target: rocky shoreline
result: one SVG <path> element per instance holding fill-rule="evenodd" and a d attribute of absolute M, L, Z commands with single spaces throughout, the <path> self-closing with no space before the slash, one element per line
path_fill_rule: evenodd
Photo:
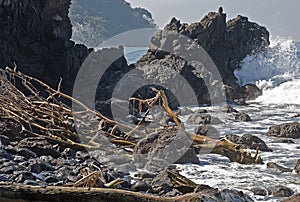
<path fill-rule="evenodd" d="M 241 60 L 254 51 L 263 51 L 269 44 L 269 33 L 265 28 L 241 16 L 226 22 L 226 14 L 221 10 L 207 14 L 200 22 L 189 24 L 182 23 L 175 18 L 152 38 L 148 52 L 134 65 L 127 64 L 122 47 L 102 50 L 97 52 L 71 41 L 71 25 L 68 15 L 70 0 L 58 0 L 34 1 L 27 0 L 15 1 L 2 0 L 0 4 L 1 25 L 4 31 L 0 33 L 1 44 L 0 59 L 0 66 L 14 68 L 1 71 L 0 150 L 0 201 L 13 201 L 17 200 L 28 201 L 34 200 L 53 201 L 73 201 L 75 196 L 79 200 L 106 201 L 254 201 L 246 193 L 233 189 L 218 190 L 207 185 L 198 184 L 181 175 L 175 165 L 170 165 L 157 157 L 174 155 L 174 150 L 161 154 L 160 148 L 167 149 L 179 130 L 188 136 L 180 136 L 179 141 L 191 140 L 189 147 L 181 147 L 175 150 L 184 156 L 176 161 L 183 164 L 188 163 L 200 164 L 197 155 L 203 149 L 207 149 L 214 153 L 228 157 L 230 161 L 242 164 L 263 164 L 263 160 L 259 155 L 259 151 L 272 152 L 263 140 L 250 134 L 240 136 L 229 134 L 220 140 L 214 125 L 222 124 L 224 120 L 215 117 L 202 108 L 195 112 L 187 108 L 178 110 L 179 104 L 173 94 L 159 85 L 147 86 L 138 90 L 132 99 L 140 101 L 130 106 L 133 113 L 132 120 L 136 125 L 119 123 L 109 119 L 112 115 L 110 107 L 113 90 L 119 80 L 128 72 L 134 69 L 144 78 L 162 80 L 173 77 L 168 74 L 179 74 L 187 80 L 195 92 L 198 104 L 211 104 L 213 100 L 221 96 L 222 92 L 207 89 L 206 82 L 213 82 L 212 89 L 223 88 L 225 100 L 231 104 L 246 104 L 245 100 L 252 99 L 262 92 L 254 85 L 239 86 L 233 72 L 240 67 Z M 85 135 L 87 140 L 83 140 L 76 134 L 74 119 L 68 114 L 71 110 L 69 106 L 74 99 L 70 98 L 77 72 L 86 58 L 92 55 L 110 56 L 111 53 L 122 56 L 117 60 L 111 62 L 105 77 L 101 80 L 96 97 L 96 112 L 83 105 L 88 112 L 98 116 L 82 127 L 85 129 L 96 123 L 111 142 L 96 149 L 85 142 L 100 145 L 94 142 L 93 133 Z M 160 105 L 168 112 L 161 118 L 155 132 L 145 138 L 138 139 L 123 128 L 129 129 L 138 135 L 138 131 L 132 130 L 137 125 L 148 122 L 140 115 L 153 105 L 159 98 L 149 106 L 149 100 L 163 91 L 168 103 Z M 220 79 L 202 67 L 208 61 L 194 57 L 188 62 L 174 53 L 193 51 L 195 43 L 208 53 L 219 73 Z M 299 122 L 271 126 L 266 135 L 283 138 L 288 142 L 293 138 L 299 138 Z M 275 186 L 267 190 L 253 188 L 252 192 L 257 195 L 273 195 L 277 197 L 288 197 L 294 194 L 293 190 L 283 186 Z M 253 121 L 250 116 L 233 108 L 228 104 L 220 108 L 220 113 L 231 113 L 234 117 L 232 121 L 240 123 Z M 293 172 L 300 173 L 300 159 L 293 169 L 270 162 L 267 167 L 282 172 Z M 176 118 L 181 115 L 188 116 L 186 123 L 197 127 L 193 133 L 184 131 L 184 123 Z M 182 36 L 192 39 L 192 43 L 182 43 L 171 36 Z M 161 71 L 164 64 L 171 64 L 171 72 Z M 284 201 L 297 201 L 300 195 L 296 195 Z M 138 171 L 139 166 L 151 171 Z M 257 150 L 254 155 L 245 149 Z M 112 143 L 111 150 L 105 148 Z M 154 170 L 161 165 L 164 169 Z M 20 71 L 32 77 L 24 76 Z M 214 141 L 213 147 L 209 141 Z M 128 171 L 135 171 L 134 175 Z"/>

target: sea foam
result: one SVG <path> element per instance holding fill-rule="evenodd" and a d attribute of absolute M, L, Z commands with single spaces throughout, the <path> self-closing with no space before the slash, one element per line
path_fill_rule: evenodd
<path fill-rule="evenodd" d="M 293 41 L 294 40 L 276 37 L 272 37 L 270 47 L 262 53 L 249 55 L 241 63 L 242 68 L 240 70 L 234 71 L 240 85 L 251 83 L 256 84 L 259 88 L 263 90 L 263 95 L 257 98 L 255 101 L 265 104 L 300 104 L 300 63 L 299 56 L 300 44 Z"/>

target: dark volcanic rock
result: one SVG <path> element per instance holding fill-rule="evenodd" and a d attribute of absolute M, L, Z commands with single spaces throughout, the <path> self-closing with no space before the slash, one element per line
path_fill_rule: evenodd
<path fill-rule="evenodd" d="M 43 138 L 30 137 L 24 139 L 19 142 L 19 147 L 21 147 L 26 148 L 30 150 L 38 156 L 49 155 L 55 158 L 59 157 L 62 155 L 55 149 L 54 149 L 53 145 Z"/>
<path fill-rule="evenodd" d="M 240 87 L 236 82 L 236 78 L 233 73 L 235 69 L 239 68 L 240 62 L 249 54 L 262 50 L 269 45 L 269 34 L 265 27 L 262 27 L 255 23 L 249 21 L 247 17 L 239 16 L 226 22 L 226 14 L 222 13 L 211 12 L 198 22 L 190 24 L 182 23 L 175 18 L 152 38 L 148 52 L 136 64 L 137 68 L 144 71 L 144 77 L 159 81 L 163 83 L 172 82 L 172 79 L 177 79 L 176 75 L 183 76 L 195 92 L 198 104 L 216 102 L 224 96 L 221 89 L 224 89 L 228 100 L 232 100 L 240 98 L 251 99 L 261 93 L 255 86 L 251 85 Z M 204 51 L 198 50 L 196 44 L 200 45 Z M 208 54 L 214 63 L 213 65 L 207 58 Z"/>
<path fill-rule="evenodd" d="M 272 162 L 268 162 L 267 164 L 267 168 L 271 168 L 281 172 L 292 172 L 292 169 L 288 168 L 282 166 Z"/>
<path fill-rule="evenodd" d="M 235 116 L 235 121 L 242 122 L 247 122 L 252 121 L 249 115 L 246 114 L 241 112 L 238 112 Z"/>
<path fill-rule="evenodd" d="M 219 119 L 216 117 L 209 115 L 211 114 L 198 113 L 197 114 L 193 114 L 190 116 L 188 118 L 186 122 L 186 123 L 194 125 L 198 125 L 213 124 L 211 125 L 218 124 L 222 124 L 223 122 Z"/>
<path fill-rule="evenodd" d="M 250 134 L 245 134 L 242 136 L 235 135 L 233 134 L 228 134 L 230 135 L 226 135 L 226 138 L 231 141 L 237 144 L 241 144 L 244 148 L 256 149 L 258 146 L 260 151 L 271 151 L 273 150 L 269 148 L 264 141 L 257 137 Z"/>
<path fill-rule="evenodd" d="M 136 146 L 134 150 L 134 157 L 136 162 L 140 163 L 142 167 L 145 166 L 149 170 L 159 170 L 173 163 L 193 163 L 200 164 L 199 160 L 195 153 L 194 149 L 191 146 L 192 142 L 187 137 L 184 131 L 175 129 L 176 128 L 170 128 L 151 134 L 147 137 L 141 140 Z"/>
<path fill-rule="evenodd" d="M 295 172 L 300 175 L 300 159 L 299 159 L 296 164 L 294 168 Z"/>
<path fill-rule="evenodd" d="M 239 112 L 233 108 L 233 107 L 228 104 L 224 104 L 226 105 L 223 105 L 220 109 L 221 112 L 228 113 Z"/>
<path fill-rule="evenodd" d="M 220 137 L 220 134 L 216 128 L 210 125 L 201 125 L 195 128 L 195 134 L 196 134 L 212 137 L 216 137 L 216 138 Z"/>
<path fill-rule="evenodd" d="M 258 187 L 254 187 L 250 189 L 254 194 L 255 195 L 265 196 L 269 195 L 270 192 L 271 194 L 271 190 L 267 189 L 268 188 Z"/>
<path fill-rule="evenodd" d="M 0 14 L 1 20 L 0 24 L 3 30 L 0 34 L 0 42 L 1 46 L 0 57 L 0 67 L 14 67 L 15 62 L 18 70 L 24 73 L 41 79 L 52 86 L 56 86 L 61 76 L 63 79 L 63 87 L 71 94 L 72 83 L 81 64 L 90 51 L 83 45 L 76 45 L 70 40 L 72 33 L 72 27 L 68 15 L 70 0 L 49 0 L 41 1 L 19 0 L 4 0 L 0 2 L 1 13 Z"/>
<path fill-rule="evenodd" d="M 293 195 L 294 193 L 295 192 L 291 189 L 282 185 L 278 185 L 271 188 L 271 194 L 276 197 L 289 197 Z"/>
<path fill-rule="evenodd" d="M 288 197 L 293 195 L 294 193 L 294 191 L 287 187 L 280 185 L 276 185 L 276 186 L 264 188 L 265 187 L 255 187 L 250 190 L 256 195 L 263 195 L 261 196 L 273 195 L 275 197 Z"/>
<path fill-rule="evenodd" d="M 286 123 L 270 127 L 268 133 L 267 131 L 266 135 L 271 136 L 287 138 L 300 138 L 300 123 L 296 122 L 292 123 Z"/>

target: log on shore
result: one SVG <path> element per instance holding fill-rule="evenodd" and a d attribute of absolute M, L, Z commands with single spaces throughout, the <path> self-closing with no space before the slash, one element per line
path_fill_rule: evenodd
<path fill-rule="evenodd" d="M 182 196 L 174 197 L 161 197 L 153 195 L 142 193 L 123 190 L 116 189 L 96 188 L 82 188 L 49 186 L 47 187 L 36 186 L 20 185 L 0 185 L 0 202 L 30 202 L 35 201 L 52 202 L 56 201 L 63 202 L 83 202 L 87 201 L 92 202 L 152 202 L 163 202 L 186 201 L 199 201 L 201 196 L 197 194 L 187 194 Z"/>

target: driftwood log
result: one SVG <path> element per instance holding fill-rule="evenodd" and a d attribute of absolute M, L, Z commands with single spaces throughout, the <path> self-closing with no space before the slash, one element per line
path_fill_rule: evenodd
<path fill-rule="evenodd" d="M 93 202 L 173 202 L 178 201 L 193 202 L 200 201 L 201 194 L 192 193 L 181 196 L 175 197 L 162 197 L 136 192 L 115 189 L 97 188 L 84 188 L 64 187 L 60 187 L 56 186 L 48 187 L 16 185 L 0 185 L 0 196 L 1 202 L 29 202 L 36 201 L 51 202 L 57 201 L 62 202 L 86 202 L 84 201 Z"/>

